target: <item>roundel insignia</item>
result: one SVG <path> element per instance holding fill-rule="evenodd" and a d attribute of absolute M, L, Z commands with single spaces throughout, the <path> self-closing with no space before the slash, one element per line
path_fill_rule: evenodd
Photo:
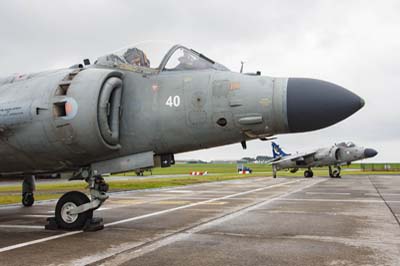
<path fill-rule="evenodd" d="M 66 98 L 65 105 L 65 110 L 66 116 L 63 116 L 63 118 L 68 120 L 74 118 L 76 115 L 78 111 L 78 104 L 75 99 L 71 98 Z"/>

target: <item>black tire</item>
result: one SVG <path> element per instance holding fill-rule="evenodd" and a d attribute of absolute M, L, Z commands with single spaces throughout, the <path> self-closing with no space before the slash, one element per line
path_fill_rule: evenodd
<path fill-rule="evenodd" d="M 63 207 L 67 208 L 67 207 L 72 205 L 79 206 L 86 203 L 90 203 L 90 199 L 84 193 L 76 191 L 72 191 L 65 194 L 58 200 L 55 211 L 55 217 L 57 225 L 62 229 L 71 230 L 77 230 L 82 229 L 88 219 L 92 219 L 93 215 L 93 210 L 90 210 L 83 213 L 78 214 L 69 221 L 63 217 L 63 212 L 65 216 L 65 210 L 63 210 Z"/>
<path fill-rule="evenodd" d="M 27 207 L 31 207 L 34 203 L 34 197 L 33 193 L 24 193 L 22 197 L 22 202 L 23 206 Z"/>
<path fill-rule="evenodd" d="M 330 175 L 331 178 L 341 178 L 340 171 L 333 171 Z"/>
<path fill-rule="evenodd" d="M 304 171 L 304 177 L 307 178 L 312 178 L 313 176 L 313 172 L 311 170 L 308 170 Z"/>

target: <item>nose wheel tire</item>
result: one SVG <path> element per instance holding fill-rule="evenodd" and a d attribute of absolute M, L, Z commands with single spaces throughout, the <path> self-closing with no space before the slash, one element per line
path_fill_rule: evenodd
<path fill-rule="evenodd" d="M 332 178 L 341 178 L 341 177 L 340 173 L 339 173 L 335 172 L 337 173 L 333 173 L 329 176 Z"/>
<path fill-rule="evenodd" d="M 33 193 L 27 193 L 29 192 L 25 193 L 24 193 L 22 197 L 22 202 L 23 206 L 27 207 L 31 207 L 34 203 L 34 198 Z"/>
<path fill-rule="evenodd" d="M 93 217 L 93 209 L 82 213 L 76 214 L 71 214 L 70 211 L 75 208 L 83 204 L 90 202 L 90 199 L 82 192 L 73 191 L 65 194 L 58 200 L 55 211 L 55 218 L 58 226 L 63 229 L 71 230 L 75 230 L 82 229 L 86 222 Z"/>
<path fill-rule="evenodd" d="M 304 171 L 304 177 L 307 178 L 312 178 L 313 176 L 313 172 L 311 170 L 308 170 Z"/>
<path fill-rule="evenodd" d="M 342 168 L 338 167 L 334 169 L 331 168 L 333 167 L 329 167 L 329 176 L 332 178 L 341 178 L 341 169 Z"/>

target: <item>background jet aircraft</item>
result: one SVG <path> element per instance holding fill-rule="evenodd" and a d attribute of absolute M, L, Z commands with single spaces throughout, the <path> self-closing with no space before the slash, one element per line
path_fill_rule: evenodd
<path fill-rule="evenodd" d="M 361 98 L 340 86 L 320 80 L 301 78 L 274 78 L 266 76 L 236 73 L 195 51 L 176 44 L 165 54 L 160 64 L 152 65 L 155 61 L 151 54 L 135 47 L 101 57 L 92 65 L 85 59 L 85 66 L 79 65 L 70 68 L 32 74 L 12 76 L 0 80 L 0 174 L 5 175 L 25 176 L 23 204 L 29 206 L 33 204 L 34 174 L 73 172 L 72 179 L 83 179 L 89 184 L 90 198 L 81 192 L 69 192 L 62 196 L 57 203 L 55 213 L 55 224 L 58 228 L 71 229 L 80 229 L 91 220 L 93 213 L 107 198 L 108 187 L 101 175 L 107 173 L 115 173 L 158 166 L 166 167 L 175 162 L 173 154 L 240 142 L 245 148 L 245 141 L 258 138 L 264 140 L 275 134 L 311 131 L 332 125 L 350 116 L 365 104 Z"/>
<path fill-rule="evenodd" d="M 373 149 L 360 147 L 351 142 L 344 143 L 344 142 L 325 148 L 320 148 L 310 152 L 291 154 L 286 153 L 274 142 L 272 142 L 273 159 L 269 162 L 272 164 L 274 178 L 276 179 L 277 171 L 283 169 L 290 169 L 290 172 L 295 173 L 300 168 L 306 168 L 304 175 L 306 177 L 313 177 L 312 167 L 318 167 L 329 166 L 329 176 L 340 178 L 341 165 L 349 165 L 354 161 L 373 157 L 377 155 L 377 151 Z"/>

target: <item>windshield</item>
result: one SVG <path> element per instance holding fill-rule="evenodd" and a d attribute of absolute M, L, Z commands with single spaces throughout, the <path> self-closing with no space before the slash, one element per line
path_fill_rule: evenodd
<path fill-rule="evenodd" d="M 355 147 L 355 144 L 352 142 L 348 142 L 344 143 L 346 142 L 342 142 L 336 145 L 338 146 L 350 148 Z"/>
<path fill-rule="evenodd" d="M 127 47 L 98 58 L 95 62 L 96 65 L 99 65 L 118 68 L 138 72 L 148 72 L 173 71 L 194 70 L 213 69 L 217 70 L 228 71 L 228 69 L 203 55 L 195 51 L 179 45 L 174 45 L 172 47 L 165 42 L 146 42 Z"/>
<path fill-rule="evenodd" d="M 355 144 L 352 142 L 348 142 L 347 141 L 346 146 L 350 148 L 351 147 L 355 147 Z"/>
<path fill-rule="evenodd" d="M 165 61 L 165 65 L 162 70 L 165 71 L 172 71 L 193 70 L 197 70 L 212 69 L 224 71 L 228 71 L 228 69 L 222 65 L 195 51 L 182 46 L 177 45 L 170 50 L 169 55 L 166 56 Z"/>

